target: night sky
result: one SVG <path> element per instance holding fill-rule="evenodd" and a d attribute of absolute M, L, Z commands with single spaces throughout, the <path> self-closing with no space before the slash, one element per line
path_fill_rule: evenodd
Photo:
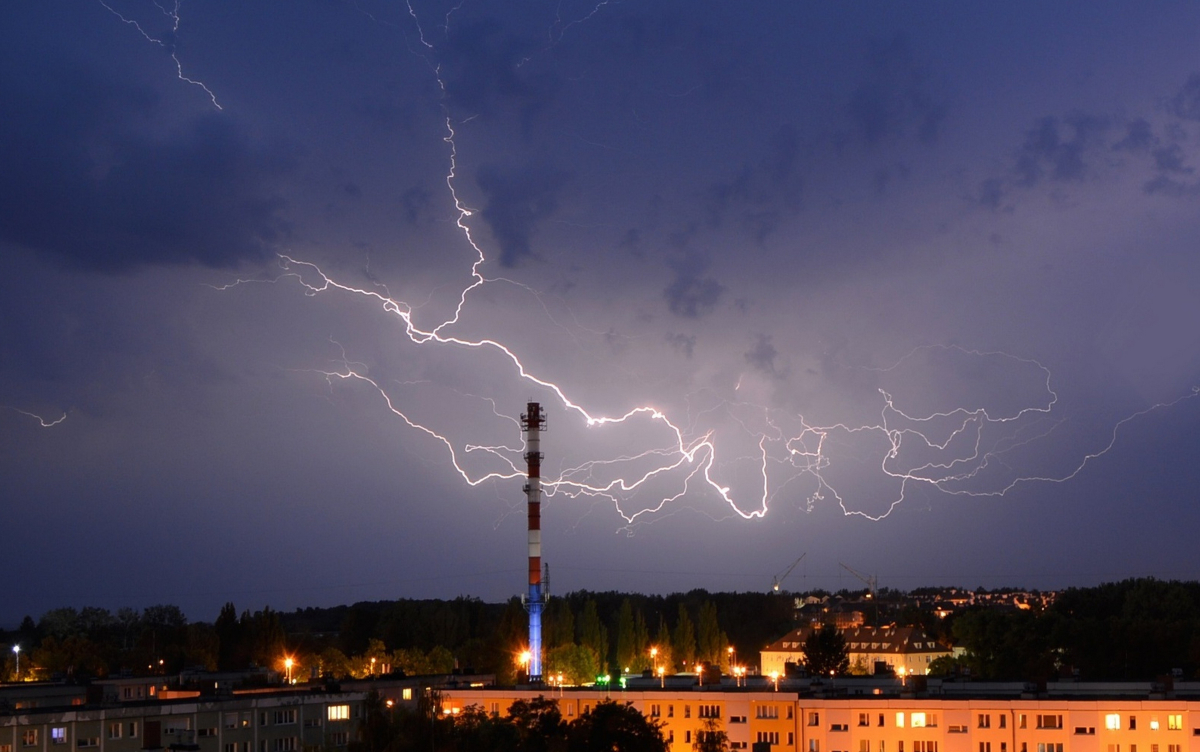
<path fill-rule="evenodd" d="M 0 5 L 0 569 L 5 579 L 0 625 L 59 606 L 179 604 L 193 620 L 213 620 L 222 603 L 283 609 L 405 597 L 505 599 L 524 590 L 526 542 L 519 416 L 529 400 L 545 407 L 543 537 L 551 590 L 759 590 L 807 551 L 787 588 L 861 588 L 841 562 L 896 589 L 932 585 L 1053 588 L 1141 576 L 1200 579 L 1195 540 L 1200 518 L 1200 6 L 1193 3 L 890 3 L 297 0 L 283 4 L 193 0 L 14 0 Z"/>

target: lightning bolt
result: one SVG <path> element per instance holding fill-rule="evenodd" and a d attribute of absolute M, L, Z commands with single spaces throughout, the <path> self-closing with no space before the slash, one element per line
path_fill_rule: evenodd
<path fill-rule="evenodd" d="M 57 425 L 66 420 L 67 416 L 66 412 L 59 418 L 52 420 L 48 420 L 37 414 L 14 407 L 0 404 L 0 408 L 10 410 L 34 419 L 38 421 L 42 428 L 49 428 Z"/>
<path fill-rule="evenodd" d="M 686 499 L 703 493 L 717 497 L 725 514 L 748 520 L 764 518 L 784 491 L 808 482 L 810 490 L 798 490 L 808 509 L 831 497 L 846 515 L 877 521 L 886 518 L 907 498 L 913 486 L 924 486 L 952 496 L 1002 497 L 1024 483 L 1066 483 L 1113 448 L 1126 424 L 1153 412 L 1166 410 L 1200 395 L 1200 386 L 1171 401 L 1157 403 L 1117 421 L 1107 441 L 1058 473 L 1023 474 L 1012 467 L 1016 454 L 1051 436 L 1065 421 L 1054 414 L 1058 401 L 1050 370 L 1038 361 L 1002 353 L 936 345 L 917 347 L 886 368 L 868 369 L 884 377 L 902 370 L 923 353 L 942 353 L 979 362 L 1031 371 L 1043 395 L 1025 405 L 1001 411 L 980 405 L 928 410 L 906 409 L 890 390 L 878 388 L 878 420 L 864 424 L 808 422 L 805 416 L 725 398 L 710 391 L 688 395 L 682 417 L 671 417 L 662 405 L 640 404 L 610 415 L 588 409 L 562 385 L 526 365 L 518 351 L 496 338 L 464 336 L 454 333 L 467 314 L 471 298 L 485 285 L 508 284 L 542 299 L 535 289 L 510 279 L 483 276 L 487 256 L 471 230 L 474 213 L 455 189 L 459 169 L 454 118 L 442 103 L 448 169 L 443 181 L 456 213 L 454 223 L 470 251 L 469 281 L 458 291 L 452 314 L 430 324 L 417 321 L 417 306 L 392 296 L 385 286 L 359 287 L 334 278 L 315 263 L 283 253 L 277 255 L 280 272 L 265 280 L 238 279 L 215 289 L 224 290 L 256 282 L 291 282 L 307 296 L 350 295 L 398 322 L 405 338 L 415 346 L 497 355 L 516 379 L 552 395 L 565 415 L 593 432 L 628 424 L 653 437 L 648 447 L 561 468 L 556 476 L 542 479 L 546 495 L 608 502 L 629 528 L 670 513 Z M 385 408 L 410 428 L 443 445 L 457 474 L 469 486 L 522 477 L 520 421 L 499 411 L 490 399 L 492 415 L 508 422 L 512 440 L 496 443 L 459 443 L 414 415 L 413 409 L 361 364 L 350 361 L 344 352 L 334 368 L 311 370 L 329 384 L 354 383 L 377 392 Z M 871 439 L 882 446 L 864 457 L 895 490 L 876 513 L 849 504 L 831 477 L 843 453 L 856 441 L 865 445 Z M 721 415 L 728 419 L 754 449 L 726 458 L 716 429 L 701 426 Z M 426 61 L 444 96 L 447 88 L 439 65 L 428 57 L 436 48 L 424 33 L 410 1 L 406 9 L 417 27 L 420 50 L 409 50 Z M 732 467 L 754 467 L 754 491 L 747 499 L 737 499 L 728 476 Z M 556 26 L 555 44 L 569 27 L 593 17 L 607 2 L 601 2 L 584 20 Z M 484 457 L 493 469 L 471 470 L 467 457 Z M 653 499 L 632 510 L 630 503 L 635 497 Z M 745 377 L 738 379 L 735 395 L 743 392 Z"/>
<path fill-rule="evenodd" d="M 169 9 L 154 0 L 155 6 L 171 21 L 170 40 L 169 44 L 147 32 L 136 20 L 127 17 L 102 0 L 97 0 L 99 4 L 124 23 L 132 27 L 146 40 L 168 50 L 170 55 L 176 66 L 177 76 L 179 80 L 202 89 L 208 96 L 214 107 L 218 110 L 223 110 L 212 90 L 200 80 L 193 79 L 184 74 L 182 63 L 178 57 L 176 41 L 181 23 L 180 9 L 182 4 L 182 0 L 175 0 L 173 8 Z"/>

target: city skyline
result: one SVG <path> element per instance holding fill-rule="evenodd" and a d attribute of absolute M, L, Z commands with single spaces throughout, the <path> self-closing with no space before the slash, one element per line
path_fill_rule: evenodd
<path fill-rule="evenodd" d="M 863 584 L 845 565 L 900 590 L 929 585 L 1050 589 L 1142 576 L 1200 580 L 1190 549 L 1200 438 L 1200 260 L 1200 67 L 1191 51 L 1200 13 L 1194 5 L 966 8 L 935 5 L 735 8 L 715 3 L 531 3 L 514 12 L 491 3 L 299 2 L 287 15 L 228 2 L 16 4 L 1 11 L 0 242 L 7 269 L 0 282 L 0 475 L 11 503 L 3 562 L 14 581 L 0 623 L 61 606 L 179 604 L 193 619 L 212 620 L 223 602 L 279 608 L 413 597 L 506 599 L 525 590 L 526 525 L 520 414 L 529 401 L 544 408 L 542 550 L 554 590 L 763 591 L 796 560 L 788 589 L 854 589 Z"/>

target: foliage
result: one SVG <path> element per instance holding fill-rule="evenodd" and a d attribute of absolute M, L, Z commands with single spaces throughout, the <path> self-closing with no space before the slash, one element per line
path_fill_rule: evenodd
<path fill-rule="evenodd" d="M 846 675 L 849 670 L 849 654 L 846 642 L 840 631 L 831 626 L 825 626 L 811 632 L 805 640 L 803 649 L 805 657 L 803 665 L 811 676 Z"/>
<path fill-rule="evenodd" d="M 561 673 L 565 684 L 580 685 L 593 682 L 596 676 L 601 673 L 601 667 L 590 649 L 572 643 L 553 648 L 547 653 L 544 665 L 544 672 L 546 677 L 555 676 Z"/>
<path fill-rule="evenodd" d="M 722 728 L 719 720 L 715 718 L 706 718 L 703 723 L 703 728 L 696 733 L 692 748 L 698 752 L 727 752 L 730 748 L 728 737 Z"/>
<path fill-rule="evenodd" d="M 616 749 L 625 752 L 667 752 L 668 746 L 662 732 L 662 724 L 646 718 L 630 704 L 605 699 L 570 723 L 568 730 L 569 748 L 574 752 L 611 752 Z"/>
<path fill-rule="evenodd" d="M 696 644 L 694 628 L 686 607 L 680 602 L 676 624 L 672 637 L 673 655 L 677 666 L 694 663 L 696 659 Z"/>

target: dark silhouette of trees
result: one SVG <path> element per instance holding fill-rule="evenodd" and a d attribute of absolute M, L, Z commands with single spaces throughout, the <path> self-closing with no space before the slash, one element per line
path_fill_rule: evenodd
<path fill-rule="evenodd" d="M 611 752 L 616 749 L 625 752 L 667 752 L 668 748 L 660 723 L 646 718 L 630 704 L 605 700 L 581 715 L 568 726 L 569 749 L 573 752 Z"/>
<path fill-rule="evenodd" d="M 730 748 L 728 737 L 717 718 L 709 718 L 704 720 L 702 729 L 697 732 L 692 748 L 698 752 L 727 752 Z"/>
<path fill-rule="evenodd" d="M 810 675 L 817 676 L 844 675 L 849 669 L 849 654 L 846 642 L 839 630 L 831 626 L 825 626 L 811 632 L 805 640 L 803 650 L 805 655 L 804 666 Z"/>

